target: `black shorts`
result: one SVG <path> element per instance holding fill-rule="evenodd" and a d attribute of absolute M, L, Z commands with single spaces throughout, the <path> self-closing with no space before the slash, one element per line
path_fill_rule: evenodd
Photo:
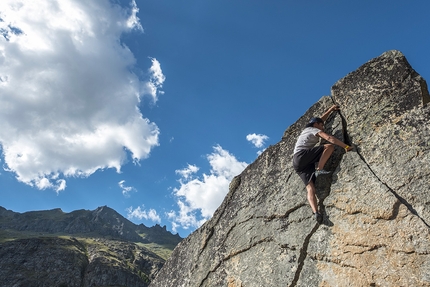
<path fill-rule="evenodd" d="M 312 181 L 314 183 L 316 178 L 314 174 L 315 170 L 315 163 L 319 162 L 321 156 L 324 149 L 323 145 L 309 149 L 300 151 L 294 154 L 293 161 L 293 166 L 296 172 L 300 177 L 306 186 Z"/>

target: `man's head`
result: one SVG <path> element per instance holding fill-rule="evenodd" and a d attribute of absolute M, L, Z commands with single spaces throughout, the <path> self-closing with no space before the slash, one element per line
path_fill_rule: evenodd
<path fill-rule="evenodd" d="M 306 126 L 307 127 L 315 127 L 320 129 L 323 130 L 324 126 L 324 122 L 321 118 L 317 117 L 313 117 Z"/>

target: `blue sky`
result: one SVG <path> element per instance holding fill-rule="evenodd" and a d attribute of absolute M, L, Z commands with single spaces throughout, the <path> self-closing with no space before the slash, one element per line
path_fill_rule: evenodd
<path fill-rule="evenodd" d="M 430 1 L 261 1 L 248 0 L 186 1 L 138 0 L 134 1 L 82 0 L 1 0 L 0 7 L 0 130 L 1 154 L 0 187 L 0 206 L 18 212 L 59 208 L 66 212 L 81 209 L 91 210 L 107 205 L 135 223 L 166 225 L 167 229 L 184 237 L 193 231 L 211 216 L 226 194 L 230 180 L 256 159 L 264 149 L 280 140 L 285 129 L 299 118 L 314 103 L 324 95 L 329 95 L 331 85 L 369 60 L 389 50 L 396 49 L 404 53 L 414 69 L 426 79 L 430 78 L 428 17 Z"/>

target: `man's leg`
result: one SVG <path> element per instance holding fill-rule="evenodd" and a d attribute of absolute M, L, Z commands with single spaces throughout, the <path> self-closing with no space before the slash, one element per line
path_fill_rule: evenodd
<path fill-rule="evenodd" d="M 314 213 L 316 213 L 318 210 L 317 201 L 315 193 L 316 193 L 314 183 L 311 181 L 307 186 L 306 184 L 307 194 L 307 198 L 313 212 Z"/>
<path fill-rule="evenodd" d="M 306 186 L 307 192 L 308 190 L 307 196 L 309 203 L 315 216 L 316 221 L 320 224 L 323 222 L 323 216 L 318 212 L 317 199 L 315 193 L 315 187 L 313 182 L 312 181 Z"/>
<path fill-rule="evenodd" d="M 319 170 L 323 170 L 324 168 L 325 163 L 327 162 L 334 150 L 334 145 L 332 144 L 325 144 L 324 147 L 324 149 L 320 159 L 318 163 L 318 165 L 317 169 Z"/>

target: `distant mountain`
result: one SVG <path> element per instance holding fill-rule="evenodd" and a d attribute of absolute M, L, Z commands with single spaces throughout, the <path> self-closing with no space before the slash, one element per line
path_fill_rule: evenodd
<path fill-rule="evenodd" d="M 161 226 L 147 227 L 142 224 L 136 225 L 131 222 L 109 207 L 103 206 L 92 211 L 86 210 L 79 210 L 68 213 L 64 212 L 60 209 L 19 213 L 0 207 L 0 286 L 143 286 L 147 286 L 155 277 L 174 248 L 182 239 L 179 235 L 174 235 Z"/>

